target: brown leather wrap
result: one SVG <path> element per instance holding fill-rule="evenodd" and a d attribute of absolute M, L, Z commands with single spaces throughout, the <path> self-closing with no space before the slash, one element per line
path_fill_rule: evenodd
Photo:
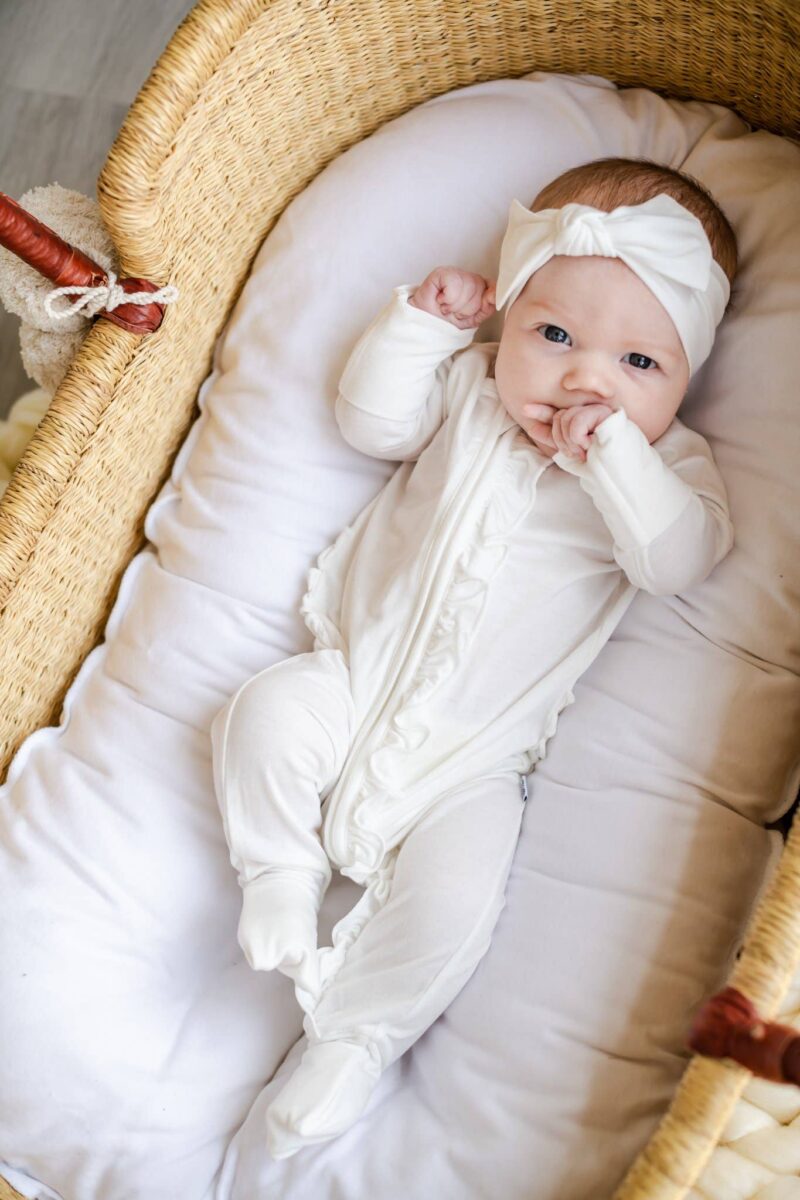
<path fill-rule="evenodd" d="M 763 1021 L 750 1001 L 736 989 L 727 987 L 707 1001 L 697 1013 L 692 1024 L 687 1044 L 695 1052 L 709 1057 L 730 1059 L 749 1069 L 753 1074 L 772 1081 L 800 1083 L 800 1034 L 792 1027 Z"/>
<path fill-rule="evenodd" d="M 73 284 L 80 287 L 97 286 L 106 282 L 107 277 L 103 268 L 61 238 L 52 230 L 22 208 L 4 193 L 0 193 L 0 243 L 26 262 L 59 287 Z"/>
<path fill-rule="evenodd" d="M 78 249 L 72 246 L 52 230 L 22 208 L 10 197 L 0 191 L 0 243 L 27 263 L 58 287 L 93 287 L 107 284 L 107 275 L 103 268 Z M 164 306 L 156 303 L 146 305 L 132 304 L 119 306 L 110 312 L 103 310 L 98 315 L 132 332 L 139 333 L 151 332 L 158 328 L 163 318 Z M 125 292 L 157 291 L 159 286 L 143 279 L 120 279 L 118 282 Z"/>

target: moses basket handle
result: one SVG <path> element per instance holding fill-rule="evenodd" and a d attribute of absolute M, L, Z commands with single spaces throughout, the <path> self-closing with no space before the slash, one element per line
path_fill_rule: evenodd
<path fill-rule="evenodd" d="M 753 1074 L 770 1081 L 800 1084 L 800 1031 L 789 1026 L 763 1021 L 749 999 L 733 987 L 727 987 L 706 1002 L 696 1015 L 692 1024 L 687 1044 L 691 1050 L 708 1057 L 730 1059 L 749 1069 Z"/>
<path fill-rule="evenodd" d="M 0 244 L 5 247 L 59 287 L 95 288 L 108 286 L 109 280 L 107 272 L 81 251 L 64 240 L 52 230 L 26 211 L 10 197 L 0 191 Z M 97 315 L 135 333 L 153 332 L 161 325 L 165 304 L 155 301 L 151 303 L 118 303 L 110 310 L 102 309 Z M 116 286 L 126 293 L 160 292 L 159 285 L 137 278 L 116 279 Z"/>

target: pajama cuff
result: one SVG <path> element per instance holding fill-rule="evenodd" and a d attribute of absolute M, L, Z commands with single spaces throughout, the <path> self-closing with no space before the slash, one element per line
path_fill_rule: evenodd
<path fill-rule="evenodd" d="M 270 868 L 243 886 L 243 907 L 246 912 L 248 921 L 269 916 L 278 903 L 282 908 L 289 904 L 318 912 L 329 881 L 320 872 L 304 867 L 282 867 Z"/>
<path fill-rule="evenodd" d="M 339 387 L 348 404 L 371 414 L 396 420 L 407 420 L 419 409 L 420 389 L 426 394 L 430 389 L 437 366 L 472 343 L 476 330 L 460 330 L 442 318 L 423 311 L 410 304 L 408 298 L 416 287 L 402 284 L 394 289 L 393 298 L 378 315 L 358 341 L 344 369 Z"/>
<path fill-rule="evenodd" d="M 667 465 L 636 424 L 620 409 L 601 423 L 594 432 L 585 462 L 580 462 L 559 452 L 553 457 L 558 466 L 579 478 L 582 487 L 591 497 L 604 519 L 617 546 L 624 551 L 641 549 L 649 545 L 679 519 L 694 494 L 692 488 Z"/>

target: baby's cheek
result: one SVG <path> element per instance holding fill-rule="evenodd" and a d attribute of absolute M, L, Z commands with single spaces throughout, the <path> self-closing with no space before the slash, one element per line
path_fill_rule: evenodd
<path fill-rule="evenodd" d="M 625 410 L 628 420 L 639 428 L 650 443 L 659 435 L 657 431 L 651 414 L 643 414 L 637 410 L 636 406 L 627 406 Z"/>

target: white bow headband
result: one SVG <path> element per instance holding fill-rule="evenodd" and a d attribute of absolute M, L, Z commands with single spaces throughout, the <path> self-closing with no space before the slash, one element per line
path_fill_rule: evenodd
<path fill-rule="evenodd" d="M 620 258 L 651 290 L 672 319 L 693 374 L 708 356 L 731 290 L 727 277 L 713 257 L 708 238 L 700 220 L 670 196 L 661 194 L 639 205 L 618 207 L 609 212 L 575 203 L 534 213 L 514 199 L 511 205 L 507 230 L 501 248 L 496 301 L 498 308 L 513 304 L 531 275 L 555 255 L 595 255 Z"/>

